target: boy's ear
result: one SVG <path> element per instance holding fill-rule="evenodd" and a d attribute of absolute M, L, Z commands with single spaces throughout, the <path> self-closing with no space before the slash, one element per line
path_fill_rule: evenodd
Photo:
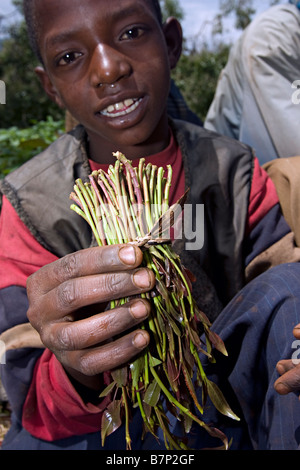
<path fill-rule="evenodd" d="M 45 91 L 52 101 L 54 101 L 60 108 L 64 108 L 64 106 L 60 97 L 59 94 L 56 89 L 53 85 L 48 75 L 45 70 L 42 66 L 38 66 L 35 68 L 35 72 L 39 79 Z"/>
<path fill-rule="evenodd" d="M 168 51 L 170 65 L 171 69 L 175 68 L 179 59 L 181 55 L 182 49 L 182 29 L 180 24 L 176 18 L 170 16 L 165 22 L 163 26 L 164 35 L 166 40 Z"/>

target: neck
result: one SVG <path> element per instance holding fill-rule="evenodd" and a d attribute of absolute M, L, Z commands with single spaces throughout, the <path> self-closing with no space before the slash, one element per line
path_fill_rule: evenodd
<path fill-rule="evenodd" d="M 157 154 L 169 146 L 170 138 L 170 132 L 167 118 L 165 123 L 160 125 L 155 133 L 147 140 L 139 144 L 131 145 L 126 145 L 126 143 L 113 143 L 87 131 L 88 137 L 88 158 L 100 164 L 113 164 L 115 161 L 114 152 L 118 151 L 122 152 L 125 156 L 131 160 Z"/>

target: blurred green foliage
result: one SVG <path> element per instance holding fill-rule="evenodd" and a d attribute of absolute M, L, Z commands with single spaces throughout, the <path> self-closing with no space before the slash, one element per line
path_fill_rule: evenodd
<path fill-rule="evenodd" d="M 218 79 L 221 72 L 227 61 L 229 50 L 229 46 L 224 45 L 220 45 L 216 50 L 212 51 L 204 47 L 201 51 L 197 51 L 190 53 L 183 53 L 177 66 L 172 75 L 176 84 L 179 88 L 189 106 L 201 119 L 204 122 L 208 109 L 213 99 Z"/>
<path fill-rule="evenodd" d="M 13 126 L 7 129 L 0 129 L 0 178 L 2 178 L 10 172 L 18 167 L 33 156 L 40 152 L 64 132 L 64 121 L 54 121 L 52 117 L 48 117 L 45 121 L 35 122 L 28 128 L 20 129 L 16 126 Z"/>
<path fill-rule="evenodd" d="M 45 119 L 48 115 L 52 116 L 54 120 L 58 120 L 62 119 L 64 112 L 54 103 L 48 97 L 44 91 L 36 75 L 34 70 L 38 63 L 30 47 L 24 21 L 9 27 L 7 33 L 7 39 L 4 40 L 0 53 L 0 79 L 4 81 L 6 85 L 6 105 L 0 105 L 0 118 L 1 128 L 15 126 L 22 128 L 28 127 L 33 120 L 39 121 Z"/>

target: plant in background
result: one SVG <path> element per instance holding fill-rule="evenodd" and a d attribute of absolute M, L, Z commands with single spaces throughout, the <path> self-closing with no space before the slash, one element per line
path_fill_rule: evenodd
<path fill-rule="evenodd" d="M 55 121 L 49 116 L 46 121 L 34 122 L 30 128 L 20 129 L 14 126 L 7 129 L 0 129 L 0 178 L 2 178 L 31 158 L 46 148 L 52 142 L 64 132 L 64 121 Z"/>
<path fill-rule="evenodd" d="M 185 437 L 194 422 L 208 431 L 210 435 L 221 439 L 223 448 L 228 448 L 227 437 L 220 431 L 208 425 L 198 416 L 204 414 L 207 396 L 220 412 L 234 419 L 239 419 L 231 410 L 219 388 L 207 378 L 200 361 L 199 352 L 204 353 L 213 361 L 213 347 L 227 355 L 223 341 L 210 328 L 210 323 L 204 313 L 199 310 L 192 297 L 190 277 L 171 245 L 168 230 L 174 222 L 173 206 L 169 207 L 169 193 L 172 176 L 172 169 L 169 165 L 167 174 L 162 167 L 146 164 L 144 159 L 140 159 L 138 168 L 133 168 L 130 161 L 117 151 L 115 165 L 110 165 L 108 172 L 94 171 L 87 182 L 77 179 L 70 197 L 73 201 L 71 208 L 88 222 L 99 246 L 118 243 L 135 243 L 143 249 L 143 264 L 153 271 L 156 277 L 156 287 L 151 293 L 143 294 L 152 304 L 152 312 L 149 319 L 141 325 L 152 335 L 149 347 L 131 363 L 111 372 L 111 383 L 99 396 L 112 396 L 111 402 L 103 413 L 101 428 L 102 442 L 121 425 L 125 416 L 126 441 L 127 449 L 131 448 L 129 425 L 132 408 L 138 408 L 143 419 L 145 432 L 151 432 L 155 437 L 159 427 L 163 432 L 166 449 L 187 449 Z M 182 438 L 171 432 L 167 413 L 174 415 L 184 428 L 184 434 Z M 121 299 L 117 301 L 112 301 L 110 307 L 125 303 L 129 299 Z M 199 335 L 200 325 L 204 334 L 204 345 Z M 184 197 L 177 203 L 184 204 Z"/>

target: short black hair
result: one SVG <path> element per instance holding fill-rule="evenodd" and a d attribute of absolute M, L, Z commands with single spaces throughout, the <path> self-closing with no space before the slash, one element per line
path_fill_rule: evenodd
<path fill-rule="evenodd" d="M 41 56 L 40 51 L 38 44 L 38 40 L 37 35 L 38 27 L 35 15 L 34 2 L 36 0 L 23 0 L 23 9 L 29 40 L 33 51 L 40 62 L 43 63 L 43 60 Z"/>
<path fill-rule="evenodd" d="M 40 62 L 43 63 L 43 60 L 40 51 L 38 41 L 38 37 L 37 33 L 38 31 L 38 27 L 37 20 L 35 15 L 34 2 L 37 0 L 23 0 L 23 8 L 27 29 L 29 39 L 31 47 L 32 47 L 33 51 Z M 161 25 L 163 21 L 162 18 L 162 13 L 160 4 L 159 0 L 146 0 L 151 3 L 156 13 L 159 22 Z"/>
<path fill-rule="evenodd" d="M 151 0 L 153 5 L 156 12 L 156 14 L 160 24 L 162 24 L 163 20 L 162 16 L 162 12 L 159 0 Z"/>

